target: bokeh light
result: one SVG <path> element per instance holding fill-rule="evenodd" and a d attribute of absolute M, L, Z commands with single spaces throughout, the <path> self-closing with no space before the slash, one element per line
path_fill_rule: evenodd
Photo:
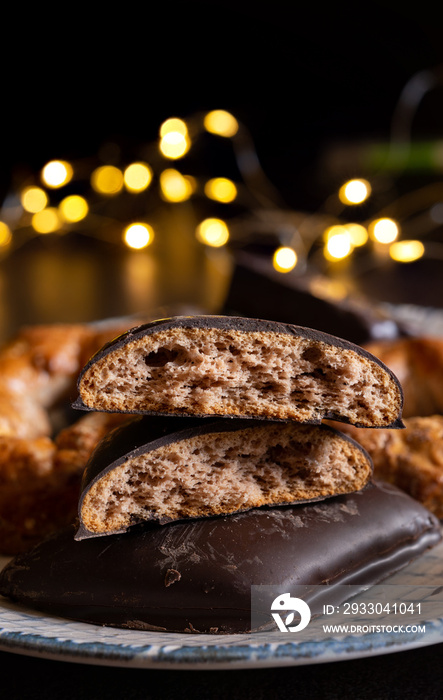
<path fill-rule="evenodd" d="M 387 218 L 381 218 L 370 223 L 369 231 L 372 238 L 376 241 L 383 244 L 388 244 L 394 242 L 397 238 L 399 234 L 399 226 L 393 219 Z"/>
<path fill-rule="evenodd" d="M 296 251 L 293 248 L 284 246 L 279 248 L 274 252 L 273 257 L 273 266 L 277 271 L 285 273 L 290 271 L 296 267 L 298 259 Z"/>
<path fill-rule="evenodd" d="M 342 203 L 349 205 L 354 205 L 363 203 L 371 194 L 371 187 L 368 181 L 361 179 L 354 179 L 345 183 L 339 190 L 339 198 Z"/>
<path fill-rule="evenodd" d="M 89 209 L 87 201 L 82 197 L 78 195 L 72 195 L 65 198 L 60 202 L 59 209 L 62 216 L 65 221 L 72 223 L 80 221 L 87 216 Z"/>
<path fill-rule="evenodd" d="M 192 180 L 183 175 L 178 171 L 174 169 L 166 169 L 161 173 L 159 178 L 162 197 L 167 201 L 174 202 L 180 202 L 188 200 L 193 192 L 193 187 Z"/>
<path fill-rule="evenodd" d="M 170 118 L 163 122 L 159 131 L 161 139 L 169 133 L 178 133 L 184 136 L 188 136 L 188 129 L 186 123 L 181 119 L 173 117 L 175 118 Z"/>
<path fill-rule="evenodd" d="M 237 187 L 230 179 L 219 177 L 221 178 L 214 178 L 210 180 L 205 184 L 204 191 L 207 197 L 213 200 L 223 203 L 229 203 L 235 200 L 237 196 Z"/>
<path fill-rule="evenodd" d="M 209 132 L 224 137 L 229 138 L 235 136 L 239 129 L 239 125 L 238 122 L 232 114 L 224 110 L 213 110 L 206 115 L 204 119 L 204 128 Z"/>
<path fill-rule="evenodd" d="M 51 188 L 58 188 L 67 184 L 73 178 L 73 168 L 67 161 L 55 160 L 47 163 L 42 170 L 41 176 L 44 183 Z"/>
<path fill-rule="evenodd" d="M 159 147 L 161 152 L 166 158 L 173 159 L 178 159 L 184 156 L 189 150 L 191 143 L 189 137 L 187 126 L 183 120 L 176 118 L 172 118 L 164 121 L 160 128 L 160 136 L 161 138 Z"/>
<path fill-rule="evenodd" d="M 124 180 L 122 171 L 117 167 L 110 165 L 104 165 L 94 170 L 91 176 L 91 185 L 96 192 L 102 194 L 110 196 L 118 194 L 123 189 Z"/>
<path fill-rule="evenodd" d="M 149 225 L 145 223 L 133 223 L 124 229 L 123 238 L 126 245 L 130 248 L 139 250 L 145 248 L 153 242 L 154 238 L 154 229 Z"/>
<path fill-rule="evenodd" d="M 362 225 L 354 223 L 350 223 L 345 225 L 346 230 L 349 232 L 351 240 L 352 245 L 355 247 L 360 247 L 366 244 L 368 240 L 369 236 L 367 229 Z"/>
<path fill-rule="evenodd" d="M 215 218 L 208 218 L 201 222 L 196 231 L 197 240 L 205 244 L 214 247 L 221 247 L 227 243 L 230 235 L 228 226 L 223 220 Z"/>
<path fill-rule="evenodd" d="M 24 210 L 30 213 L 36 213 L 44 209 L 49 201 L 46 192 L 42 188 L 30 186 L 23 190 L 20 197 L 22 206 Z"/>
<path fill-rule="evenodd" d="M 163 137 L 160 143 L 160 151 L 166 158 L 173 159 L 178 159 L 184 156 L 190 148 L 190 142 L 188 138 L 177 132 L 170 132 Z"/>
<path fill-rule="evenodd" d="M 32 218 L 32 225 L 35 231 L 41 234 L 48 234 L 57 231 L 61 226 L 61 220 L 57 209 L 53 207 L 49 207 L 39 212 L 35 213 Z"/>
<path fill-rule="evenodd" d="M 344 259 L 352 252 L 353 248 L 351 236 L 346 227 L 337 225 L 328 228 L 324 235 L 325 240 L 324 255 L 328 260 L 333 261 Z"/>
<path fill-rule="evenodd" d="M 132 192 L 140 192 L 146 190 L 151 183 L 153 175 L 152 170 L 148 164 L 141 162 L 136 162 L 127 166 L 123 174 L 124 183 L 127 189 Z"/>
<path fill-rule="evenodd" d="M 402 241 L 398 241 L 390 245 L 389 252 L 391 258 L 396 261 L 405 263 L 412 262 L 421 258 L 424 254 L 425 248 L 422 242 L 417 240 L 404 240 Z"/>
<path fill-rule="evenodd" d="M 3 248 L 7 247 L 10 243 L 12 239 L 12 234 L 10 229 L 8 225 L 4 222 L 0 221 L 0 247 Z"/>

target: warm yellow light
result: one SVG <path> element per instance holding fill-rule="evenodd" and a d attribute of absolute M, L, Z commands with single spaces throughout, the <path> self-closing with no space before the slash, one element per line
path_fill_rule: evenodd
<path fill-rule="evenodd" d="M 239 128 L 239 124 L 233 115 L 226 111 L 222 110 L 214 110 L 207 114 L 204 119 L 204 126 L 207 131 L 214 134 L 228 138 L 234 136 L 237 132 Z"/>
<path fill-rule="evenodd" d="M 124 180 L 122 171 L 117 167 L 109 165 L 105 165 L 94 170 L 91 176 L 91 184 L 94 190 L 98 193 L 111 196 L 119 193 L 123 186 Z"/>
<path fill-rule="evenodd" d="M 64 186 L 72 179 L 73 173 L 73 168 L 68 162 L 64 161 L 54 160 L 46 164 L 43 169 L 41 175 L 43 181 L 49 188 L 58 188 Z"/>
<path fill-rule="evenodd" d="M 372 238 L 380 243 L 387 244 L 394 242 L 399 234 L 399 228 L 396 222 L 389 218 L 381 218 L 371 223 L 369 229 Z"/>
<path fill-rule="evenodd" d="M 171 118 L 163 122 L 160 128 L 160 135 L 161 139 L 170 133 L 177 133 L 183 136 L 188 136 L 188 130 L 185 122 L 178 118 Z"/>
<path fill-rule="evenodd" d="M 232 202 L 237 197 L 237 189 L 235 184 L 230 180 L 226 178 L 215 178 L 208 181 L 205 185 L 204 191 L 208 198 L 224 203 Z"/>
<path fill-rule="evenodd" d="M 150 225 L 143 223 L 135 223 L 128 226 L 125 230 L 123 236 L 124 241 L 127 246 L 133 249 L 141 249 L 146 247 L 151 244 L 154 238 L 154 230 Z"/>
<path fill-rule="evenodd" d="M 368 232 L 366 228 L 360 224 L 350 223 L 351 224 L 346 224 L 345 228 L 349 232 L 351 240 L 352 246 L 357 247 L 362 246 L 366 244 L 368 240 Z"/>
<path fill-rule="evenodd" d="M 323 236 L 325 242 L 327 243 L 331 238 L 339 235 L 346 234 L 347 232 L 345 225 L 334 225 L 329 227 L 324 231 Z"/>
<path fill-rule="evenodd" d="M 60 203 L 59 208 L 61 214 L 65 221 L 73 223 L 82 220 L 87 216 L 89 209 L 87 202 L 83 197 L 76 195 L 65 197 Z"/>
<path fill-rule="evenodd" d="M 57 208 L 49 207 L 34 214 L 32 218 L 32 226 L 38 233 L 45 234 L 54 232 L 60 227 L 61 223 Z"/>
<path fill-rule="evenodd" d="M 331 226 L 325 233 L 325 240 L 326 242 L 324 250 L 324 254 L 327 259 L 334 261 L 346 258 L 351 253 L 353 248 L 350 233 L 344 226 Z"/>
<path fill-rule="evenodd" d="M 208 218 L 200 223 L 196 231 L 196 235 L 199 241 L 207 245 L 214 247 L 220 247 L 226 244 L 229 239 L 229 230 L 227 225 L 224 221 L 214 218 Z"/>
<path fill-rule="evenodd" d="M 370 184 L 366 180 L 360 179 L 353 179 L 344 184 L 339 191 L 339 198 L 342 203 L 350 205 L 361 204 L 370 196 L 371 190 Z"/>
<path fill-rule="evenodd" d="M 12 235 L 9 226 L 5 223 L 1 221 L 0 222 L 0 247 L 2 248 L 7 247 L 10 243 L 12 239 Z"/>
<path fill-rule="evenodd" d="M 149 164 L 140 162 L 130 164 L 125 170 L 123 175 L 124 179 L 124 183 L 127 189 L 132 192 L 140 192 L 145 190 L 151 183 L 153 174 Z"/>
<path fill-rule="evenodd" d="M 160 187 L 163 198 L 172 202 L 181 202 L 187 200 L 192 195 L 193 189 L 192 182 L 178 171 L 174 169 L 166 169 L 160 175 Z"/>
<path fill-rule="evenodd" d="M 289 247 L 280 247 L 274 252 L 273 259 L 273 265 L 276 270 L 280 272 L 285 273 L 291 271 L 296 266 L 298 258 L 295 250 Z"/>
<path fill-rule="evenodd" d="M 163 136 L 160 142 L 160 152 L 166 157 L 170 159 L 178 159 L 184 156 L 188 151 L 190 147 L 190 141 L 187 135 L 176 131 L 170 131 Z"/>
<path fill-rule="evenodd" d="M 32 213 L 36 213 L 44 209 L 48 202 L 48 198 L 44 190 L 38 187 L 29 187 L 22 191 L 21 196 L 21 202 L 24 210 Z"/>
<path fill-rule="evenodd" d="M 392 259 L 396 261 L 405 263 L 417 260 L 423 256 L 425 251 L 425 248 L 422 242 L 417 240 L 402 240 L 404 241 L 399 241 L 392 244 L 389 249 L 389 253 Z"/>

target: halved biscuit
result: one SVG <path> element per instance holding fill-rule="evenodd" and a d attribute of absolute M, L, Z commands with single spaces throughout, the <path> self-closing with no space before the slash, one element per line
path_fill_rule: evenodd
<path fill-rule="evenodd" d="M 263 418 L 274 420 L 291 420 L 303 423 L 318 423 L 326 417 L 364 427 L 402 427 L 401 414 L 403 399 L 400 385 L 393 372 L 368 352 L 351 343 L 317 331 L 288 324 L 235 317 L 213 316 L 196 316 L 164 319 L 135 328 L 108 344 L 92 358 L 81 372 L 78 383 L 79 397 L 74 406 L 79 409 L 168 415 L 229 416 Z"/>
<path fill-rule="evenodd" d="M 321 500 L 330 496 L 359 490 L 366 485 L 372 473 L 372 463 L 366 452 L 350 438 L 327 426 L 315 426 L 280 422 L 184 418 L 144 417 L 138 418 L 111 432 L 96 448 L 85 470 L 79 507 L 80 526 L 77 539 L 125 531 L 129 526 L 143 521 L 154 520 L 164 523 L 170 521 L 233 513 L 257 507 Z"/>

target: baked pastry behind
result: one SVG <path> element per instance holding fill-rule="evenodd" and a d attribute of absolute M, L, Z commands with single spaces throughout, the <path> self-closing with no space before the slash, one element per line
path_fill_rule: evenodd
<path fill-rule="evenodd" d="M 54 324 L 23 327 L 18 334 L 0 349 L 0 554 L 12 554 L 23 550 L 57 528 L 71 522 L 76 515 L 78 496 L 82 472 L 92 450 L 106 432 L 124 420 L 118 416 L 100 415 L 83 417 L 78 425 L 70 427 L 58 434 L 63 425 L 53 419 L 57 413 L 64 414 L 75 390 L 78 373 L 89 357 L 107 341 L 122 332 L 129 323 L 122 321 L 111 321 L 98 326 L 83 324 Z"/>
<path fill-rule="evenodd" d="M 426 416 L 443 412 L 443 338 L 435 337 L 411 337 L 387 341 L 378 341 L 365 345 L 366 349 L 376 356 L 394 372 L 402 385 L 404 396 L 403 417 Z"/>
<path fill-rule="evenodd" d="M 394 484 L 422 503 L 439 518 L 443 519 L 443 415 L 413 417 L 405 419 L 405 429 L 400 431 L 382 430 L 355 429 L 349 426 L 345 429 L 368 451 L 372 458 L 376 477 Z"/>

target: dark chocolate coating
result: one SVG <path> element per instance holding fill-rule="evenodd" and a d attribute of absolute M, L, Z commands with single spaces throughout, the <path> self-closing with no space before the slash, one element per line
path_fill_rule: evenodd
<path fill-rule="evenodd" d="M 395 320 L 391 319 L 367 301 L 363 300 L 338 300 L 317 295 L 309 288 L 309 281 L 301 280 L 297 274 L 276 272 L 268 258 L 250 253 L 242 252 L 237 255 L 228 293 L 221 313 L 249 316 L 262 316 L 276 321 L 294 323 L 304 326 L 310 326 L 362 345 L 374 339 L 392 339 L 402 334 L 403 330 Z"/>
<path fill-rule="evenodd" d="M 72 528 L 52 537 L 25 554 L 17 556 L 0 574 L 0 593 L 33 608 L 68 618 L 104 625 L 150 630 L 237 633 L 250 631 L 250 585 L 276 585 L 288 592 L 296 584 L 328 584 L 330 592 L 336 584 L 371 585 L 387 577 L 441 539 L 438 520 L 422 506 L 394 487 L 386 484 L 371 485 L 362 491 L 313 504 L 256 510 L 227 517 L 211 518 L 165 526 L 153 525 L 137 528 L 126 534 L 75 542 Z"/>
<path fill-rule="evenodd" d="M 400 416 L 403 405 L 403 394 L 401 386 L 395 374 L 382 362 L 376 357 L 364 349 L 349 341 L 314 329 L 291 324 L 252 318 L 204 315 L 202 316 L 176 317 L 156 320 L 133 328 L 103 346 L 88 362 L 80 372 L 77 385 L 79 390 L 82 378 L 91 366 L 111 352 L 121 348 L 127 344 L 144 336 L 171 329 L 187 328 L 233 330 L 243 332 L 256 332 L 286 334 L 317 342 L 321 342 L 335 347 L 352 351 L 381 367 L 392 379 L 397 386 L 401 397 L 400 414 L 398 418 L 389 425 L 383 427 L 400 428 L 404 426 Z M 79 398 L 73 403 L 73 407 L 82 410 L 92 410 Z M 335 414 L 324 414 L 323 419 L 339 420 L 346 423 L 346 419 Z"/>
<path fill-rule="evenodd" d="M 222 419 L 212 419 L 185 417 L 144 416 L 135 418 L 131 421 L 111 431 L 101 441 L 95 449 L 86 466 L 82 479 L 78 511 L 80 524 L 76 539 L 98 536 L 86 528 L 82 520 L 82 503 L 88 491 L 98 480 L 130 459 L 168 445 L 216 432 L 234 432 L 263 425 L 264 420 Z M 350 443 L 363 454 L 372 467 L 372 462 L 368 453 L 350 436 L 340 433 L 342 439 Z M 320 431 L 332 434 L 340 434 L 333 427 L 323 424 L 316 427 Z M 319 497 L 311 500 L 320 501 L 325 497 Z M 147 515 L 145 520 L 156 519 Z M 169 522 L 166 518 L 162 523 Z"/>

